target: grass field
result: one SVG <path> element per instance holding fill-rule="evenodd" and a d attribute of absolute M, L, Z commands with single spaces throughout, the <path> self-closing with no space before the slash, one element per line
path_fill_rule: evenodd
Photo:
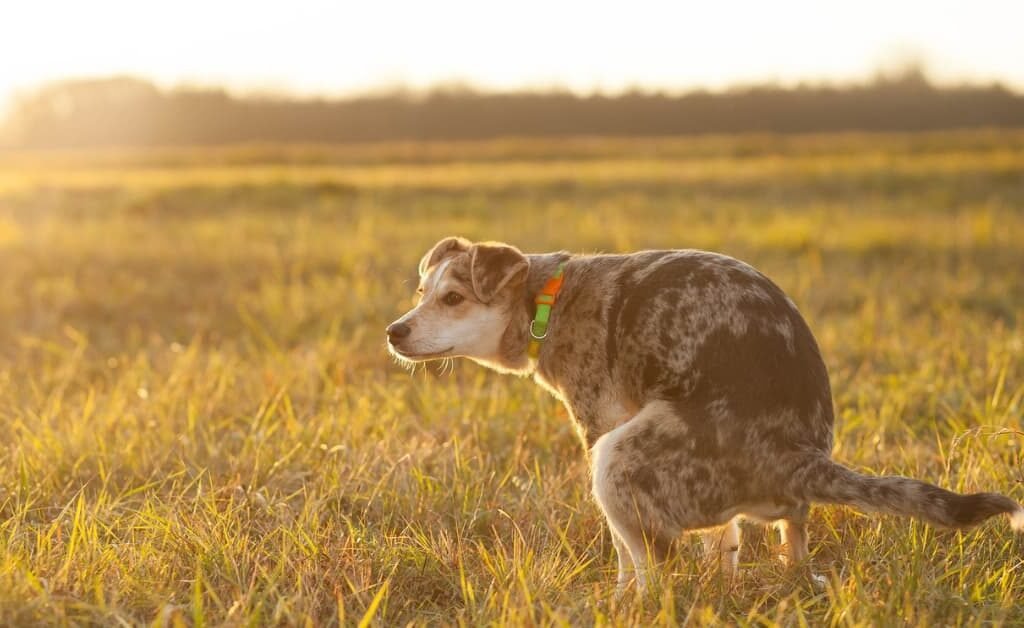
<path fill-rule="evenodd" d="M 747 625 L 1024 625 L 1024 536 L 1013 536 L 1004 517 L 963 533 L 826 505 L 811 510 L 812 562 L 830 583 L 817 591 L 774 561 L 778 537 L 748 526 L 739 579 L 725 582 L 699 558 L 695 539 L 645 597 L 614 600 L 614 549 L 590 493 L 585 455 L 562 408 L 529 381 L 499 376 L 467 363 L 446 372 L 401 369 L 386 354 L 382 329 L 410 305 L 419 256 L 445 234 L 510 241 L 527 250 L 622 251 L 660 247 L 707 247 L 751 261 L 788 291 L 811 323 L 830 369 L 837 408 L 836 457 L 857 469 L 915 476 L 963 491 L 997 490 L 1024 502 L 1024 133 L 982 132 L 909 136 L 754 137 L 653 140 L 506 141 L 472 144 L 236 148 L 0 155 L 0 524 L 0 624 L 319 625 L 435 623 L 533 625 L 728 624 Z"/>

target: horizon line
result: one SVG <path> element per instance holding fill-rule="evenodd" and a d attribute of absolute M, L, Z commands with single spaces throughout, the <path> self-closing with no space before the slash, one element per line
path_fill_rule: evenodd
<path fill-rule="evenodd" d="M 436 94 L 459 92 L 481 95 L 531 94 L 570 94 L 577 97 L 618 97 L 631 94 L 652 94 L 676 97 L 702 93 L 725 94 L 768 88 L 785 90 L 816 89 L 851 89 L 918 80 L 936 89 L 967 88 L 1001 88 L 1024 95 L 1024 83 L 1003 78 L 966 77 L 952 78 L 935 77 L 925 66 L 912 65 L 892 70 L 878 69 L 869 74 L 855 77 L 810 77 L 792 80 L 767 77 L 762 79 L 736 81 L 719 85 L 704 83 L 670 83 L 639 81 L 612 87 L 596 84 L 585 87 L 572 86 L 569 82 L 539 81 L 511 86 L 488 84 L 484 81 L 454 77 L 421 84 L 409 81 L 382 81 L 374 85 L 311 89 L 279 84 L 248 81 L 212 81 L 193 79 L 166 81 L 136 73 L 121 73 L 74 75 L 14 87 L 0 94 L 0 117 L 21 101 L 62 85 L 110 82 L 121 80 L 148 84 L 163 94 L 190 92 L 221 92 L 238 99 L 278 98 L 285 100 L 356 100 L 370 98 L 403 96 L 426 97 Z"/>

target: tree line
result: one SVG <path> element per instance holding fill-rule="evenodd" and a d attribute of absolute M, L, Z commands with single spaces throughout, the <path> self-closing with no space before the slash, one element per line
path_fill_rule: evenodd
<path fill-rule="evenodd" d="M 336 99 L 308 99 L 271 96 L 235 96 L 221 89 L 161 89 L 146 81 L 130 78 L 67 81 L 53 84 L 20 98 L 10 110 L 1 141 L 9 147 L 41 148 L 70 147 L 204 145 L 249 142 L 357 142 L 399 140 L 455 140 L 518 136 L 618 136 L 756 132 L 799 133 L 842 131 L 909 131 L 983 127 L 1024 127 L 1024 96 L 1000 85 L 935 86 L 919 71 L 893 78 L 880 78 L 865 84 L 841 86 L 760 86 L 716 92 L 696 91 L 681 94 L 635 91 L 614 95 L 581 95 L 563 91 L 488 93 L 465 88 L 437 89 L 419 94 L 401 92 Z"/>

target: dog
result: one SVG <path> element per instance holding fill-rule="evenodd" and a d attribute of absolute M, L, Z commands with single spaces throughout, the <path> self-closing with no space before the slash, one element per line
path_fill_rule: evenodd
<path fill-rule="evenodd" d="M 808 545 L 806 526 L 810 503 L 844 504 L 869 511 L 912 516 L 943 527 L 968 528 L 998 514 L 1009 514 L 1013 529 L 1024 532 L 1024 508 L 997 493 L 958 494 L 908 477 L 862 475 L 831 460 L 834 414 L 828 373 L 815 339 L 796 306 L 775 283 L 749 265 L 725 255 L 696 250 L 662 250 L 620 255 L 525 254 L 511 245 L 449 237 L 438 242 L 419 262 L 418 305 L 386 328 L 389 352 L 406 363 L 461 356 L 501 372 L 530 376 L 564 403 L 590 456 L 593 495 L 606 518 L 618 557 L 618 592 L 633 582 L 642 591 L 650 565 L 665 559 L 670 544 L 685 531 L 704 531 L 704 546 L 729 574 L 736 571 L 740 539 L 739 518 L 776 523 L 781 530 L 787 564 L 806 564 Z"/>

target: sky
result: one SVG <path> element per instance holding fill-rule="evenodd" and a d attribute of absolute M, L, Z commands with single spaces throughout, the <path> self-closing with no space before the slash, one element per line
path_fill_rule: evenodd
<path fill-rule="evenodd" d="M 676 2 L 571 0 L 497 2 L 450 0 L 399 2 L 392 0 L 336 1 L 138 0 L 12 0 L 0 12 L 0 110 L 13 95 L 61 78 L 133 75 L 164 85 L 222 85 L 239 93 L 277 91 L 333 96 L 403 85 L 419 88 L 442 83 L 467 83 L 494 90 L 560 86 L 582 92 L 610 92 L 633 87 L 679 90 L 768 82 L 868 80 L 877 69 L 915 58 L 926 62 L 930 75 L 938 81 L 999 81 L 1024 90 L 1024 1 L 866 0 L 843 2 L 793 0 Z"/>

